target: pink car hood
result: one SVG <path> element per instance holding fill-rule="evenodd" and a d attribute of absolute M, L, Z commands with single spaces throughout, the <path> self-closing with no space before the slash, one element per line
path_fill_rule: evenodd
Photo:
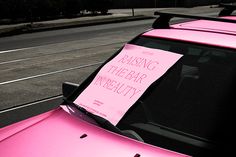
<path fill-rule="evenodd" d="M 43 157 L 90 157 L 94 156 L 99 157 L 132 157 L 137 156 L 154 157 L 181 157 L 186 155 L 181 154 L 156 147 L 140 142 L 115 134 L 93 125 L 86 122 L 69 114 L 60 108 L 47 113 L 46 113 L 12 125 L 4 128 L 0 129 L 0 152 L 1 156 L 12 157 Z M 80 137 L 85 134 L 88 135 L 83 138 Z"/>

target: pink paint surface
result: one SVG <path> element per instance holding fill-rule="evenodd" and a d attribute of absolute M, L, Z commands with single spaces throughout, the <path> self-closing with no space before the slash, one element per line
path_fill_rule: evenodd
<path fill-rule="evenodd" d="M 3 157 L 94 157 L 92 156 L 101 157 L 132 157 L 136 154 L 147 157 L 182 157 L 187 155 L 181 154 L 156 147 L 130 139 L 107 131 L 84 121 L 76 117 L 74 117 L 61 109 L 57 109 L 52 112 L 37 116 L 15 124 L 15 127 L 7 127 L 0 130 L 0 136 L 3 130 L 5 135 L 8 134 L 6 137 L 0 140 L 0 156 Z M 16 132 L 14 131 L 16 126 L 21 128 Z M 84 134 L 88 135 L 84 139 L 80 136 Z"/>
<path fill-rule="evenodd" d="M 227 33 L 235 35 L 236 33 L 236 24 L 234 23 L 221 22 L 205 20 L 198 20 L 194 21 L 188 22 L 172 25 L 173 28 L 187 29 L 194 30 L 199 30 L 213 32 L 224 33 L 228 34 Z M 232 17 L 234 16 L 230 17 L 223 17 L 229 19 L 236 20 L 236 17 Z"/>
<path fill-rule="evenodd" d="M 158 79 L 175 63 L 182 57 L 182 55 L 170 52 L 138 46 L 126 44 L 122 51 L 113 59 L 105 65 L 102 68 L 91 83 L 77 98 L 74 103 L 78 104 L 83 107 L 87 110 L 95 114 L 103 117 L 110 121 L 115 126 L 127 111 L 141 96 L 152 83 Z"/>
<path fill-rule="evenodd" d="M 12 124 L 12 125 L 7 126 L 3 128 L 0 128 L 0 141 L 4 140 L 4 139 L 9 137 L 11 135 L 17 134 L 17 133 L 26 128 L 30 127 L 30 126 L 35 124 L 48 117 L 53 114 L 53 111 L 50 112 L 48 112 L 44 114 L 37 116 L 37 118 L 32 117 L 34 118 L 27 119 L 21 122 Z"/>

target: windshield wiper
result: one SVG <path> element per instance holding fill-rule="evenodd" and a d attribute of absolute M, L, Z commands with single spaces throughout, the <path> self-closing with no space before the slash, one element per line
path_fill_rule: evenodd
<path fill-rule="evenodd" d="M 105 129 L 119 134 L 124 135 L 121 130 L 112 124 L 111 122 L 104 118 L 100 116 L 94 114 L 88 111 L 84 108 L 76 104 L 65 99 L 64 98 L 64 103 L 62 103 L 73 107 L 80 111 L 87 116 L 91 118 L 101 127 Z"/>
<path fill-rule="evenodd" d="M 121 130 L 117 127 L 113 125 L 110 121 L 100 116 L 94 114 L 88 111 L 84 108 L 72 102 L 65 99 L 63 104 L 68 105 L 72 107 L 73 107 L 87 116 L 92 119 L 101 127 L 112 132 L 128 137 L 136 140 L 144 142 L 144 141 L 135 131 L 131 130 Z"/>

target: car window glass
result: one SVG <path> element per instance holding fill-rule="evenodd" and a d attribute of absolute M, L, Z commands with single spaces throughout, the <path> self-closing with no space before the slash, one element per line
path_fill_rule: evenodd
<path fill-rule="evenodd" d="M 233 85 L 233 80 L 235 79 L 236 55 L 235 50 L 225 49 L 195 44 L 144 37 L 141 37 L 131 42 L 134 44 L 150 47 L 149 41 L 150 41 L 152 48 L 163 49 L 168 48 L 169 51 L 185 54 L 166 74 L 161 80 L 153 84 L 144 95 L 133 109 L 129 112 L 126 115 L 119 125 L 131 125 L 135 123 L 146 123 L 159 124 L 200 137 L 213 140 L 217 140 L 217 135 L 213 135 L 211 131 L 215 131 L 220 134 L 223 125 L 227 128 L 229 125 L 222 120 L 231 107 L 232 106 L 229 101 L 235 88 Z"/>

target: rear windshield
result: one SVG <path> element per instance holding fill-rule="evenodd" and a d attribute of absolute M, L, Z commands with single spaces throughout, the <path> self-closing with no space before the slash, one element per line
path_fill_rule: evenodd
<path fill-rule="evenodd" d="M 236 54 L 235 50 L 218 48 L 204 45 L 198 45 L 191 43 L 186 43 L 175 41 L 145 37 L 140 37 L 133 40 L 130 44 L 142 46 L 150 48 L 160 49 L 185 55 L 164 75 L 152 85 L 123 118 L 118 125 L 121 128 L 125 126 L 134 125 L 138 123 L 143 124 L 148 124 L 153 125 L 157 124 L 196 136 L 207 139 L 216 140 L 225 130 L 229 131 L 231 126 L 227 118 L 231 114 L 232 104 L 231 100 L 234 95 L 235 85 L 234 87 L 233 80 L 235 79 L 236 63 Z"/>

